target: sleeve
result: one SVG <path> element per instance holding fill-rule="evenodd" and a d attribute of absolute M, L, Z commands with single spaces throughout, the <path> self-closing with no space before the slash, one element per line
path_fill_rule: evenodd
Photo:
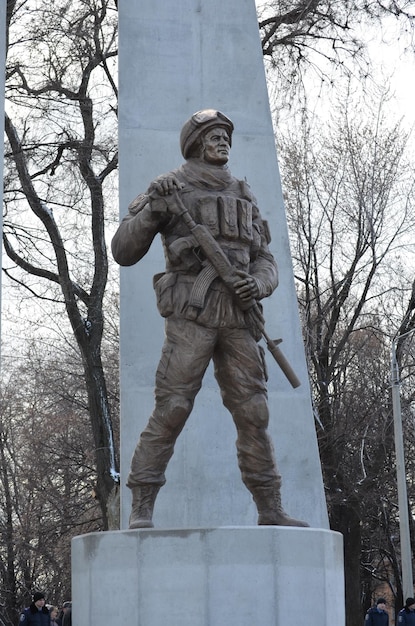
<path fill-rule="evenodd" d="M 147 194 L 140 194 L 129 206 L 128 214 L 124 218 L 120 224 L 111 242 L 112 253 L 116 262 L 122 266 L 130 266 L 138 262 L 147 253 L 154 238 L 166 220 L 166 215 L 155 211 L 151 210 Z"/>
<path fill-rule="evenodd" d="M 28 622 L 27 615 L 25 611 L 23 611 L 20 616 L 19 621 L 19 626 L 21 625 L 24 626 L 28 624 Z"/>
<path fill-rule="evenodd" d="M 250 269 L 250 274 L 256 281 L 259 292 L 259 299 L 267 297 L 271 295 L 278 285 L 278 268 L 275 260 L 268 247 L 270 240 L 269 232 L 266 224 L 261 217 L 258 208 L 253 205 L 253 224 L 255 229 L 259 232 L 260 238 L 259 249 L 255 259 L 251 262 Z"/>

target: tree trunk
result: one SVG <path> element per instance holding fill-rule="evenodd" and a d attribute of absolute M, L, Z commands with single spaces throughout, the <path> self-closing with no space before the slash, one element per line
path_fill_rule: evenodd
<path fill-rule="evenodd" d="M 336 504 L 331 508 L 331 525 L 332 529 L 342 533 L 344 542 L 344 564 L 345 586 L 346 626 L 355 626 L 363 622 L 361 614 L 360 558 L 361 554 L 361 520 L 360 505 L 358 499 L 347 497 L 347 502 Z"/>
<path fill-rule="evenodd" d="M 2 609 L 7 617 L 15 614 L 16 608 L 16 578 L 14 562 L 15 558 L 13 524 L 13 507 L 11 494 L 9 484 L 9 479 L 7 465 L 4 448 L 5 443 L 4 438 L 4 433 L 0 433 L 0 452 L 1 474 L 1 481 L 3 486 L 4 498 L 4 518 L 5 527 L 3 535 L 5 542 L 6 558 L 1 567 L 3 582 L 3 605 Z"/>
<path fill-rule="evenodd" d="M 83 355 L 84 369 L 91 426 L 95 445 L 95 454 L 97 474 L 97 480 L 95 490 L 95 494 L 101 506 L 104 530 L 113 529 L 119 529 L 119 513 L 114 512 L 114 503 L 117 499 L 119 491 L 118 484 L 117 458 L 112 429 L 105 377 L 100 354 L 96 354 L 96 350 L 87 350 Z"/>

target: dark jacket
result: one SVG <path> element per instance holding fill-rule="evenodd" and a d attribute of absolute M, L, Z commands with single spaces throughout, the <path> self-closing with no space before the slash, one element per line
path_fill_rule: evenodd
<path fill-rule="evenodd" d="M 389 616 L 387 612 L 383 610 L 379 610 L 377 607 L 373 607 L 367 611 L 365 619 L 365 626 L 389 626 Z"/>
<path fill-rule="evenodd" d="M 19 626 L 50 626 L 50 615 L 48 610 L 45 605 L 40 611 L 33 602 L 29 607 L 24 609 L 20 617 Z"/>
<path fill-rule="evenodd" d="M 415 611 L 412 611 L 407 608 L 403 608 L 399 613 L 397 622 L 399 626 L 415 626 Z"/>

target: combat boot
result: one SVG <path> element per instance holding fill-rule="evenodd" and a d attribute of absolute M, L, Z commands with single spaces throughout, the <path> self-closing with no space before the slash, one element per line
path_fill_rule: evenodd
<path fill-rule="evenodd" d="M 257 486 L 250 488 L 252 495 L 257 507 L 258 513 L 258 518 L 257 525 L 264 525 L 291 526 L 298 527 L 309 527 L 308 523 L 290 517 L 284 510 L 281 503 L 280 489 L 274 485 L 272 486 Z"/>
<path fill-rule="evenodd" d="M 132 494 L 132 508 L 129 520 L 129 529 L 147 528 L 153 528 L 154 526 L 152 520 L 154 505 L 160 486 L 160 485 L 149 484 L 147 485 L 136 486 L 131 488 Z"/>

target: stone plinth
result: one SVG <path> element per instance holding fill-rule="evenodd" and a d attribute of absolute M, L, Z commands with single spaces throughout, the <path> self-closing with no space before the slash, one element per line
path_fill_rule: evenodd
<path fill-rule="evenodd" d="M 78 599 L 73 608 L 73 619 L 76 626 L 128 625 L 133 626 L 297 626 L 302 623 L 311 626 L 342 626 L 344 622 L 342 559 L 342 538 L 340 534 L 325 530 L 275 527 L 222 527 L 216 528 L 177 530 L 140 530 L 99 533 L 74 538 L 72 545 L 73 558 L 78 565 L 73 580 L 73 595 Z"/>

